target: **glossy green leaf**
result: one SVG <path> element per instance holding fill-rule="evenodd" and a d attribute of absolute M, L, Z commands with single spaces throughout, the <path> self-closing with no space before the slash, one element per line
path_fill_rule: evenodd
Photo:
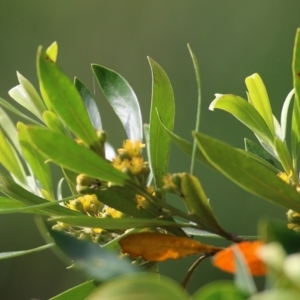
<path fill-rule="evenodd" d="M 129 139 L 138 140 L 142 141 L 143 137 L 142 117 L 138 100 L 133 90 L 129 84 L 121 75 L 114 71 L 110 69 L 104 67 L 100 65 L 92 64 L 92 69 L 104 94 L 106 98 L 121 121 L 124 128 Z"/>
<path fill-rule="evenodd" d="M 17 184 L 10 178 L 0 173 L 0 189 L 3 194 L 11 198 L 15 201 L 23 202 L 26 205 L 33 205 L 49 203 L 50 202 L 26 190 Z M 58 206 L 41 209 L 41 213 L 44 214 L 60 216 L 77 215 L 80 215 L 76 212 L 61 206 L 57 205 Z"/>
<path fill-rule="evenodd" d="M 18 72 L 17 73 L 18 80 L 20 84 L 9 91 L 9 95 L 17 102 L 28 110 L 40 119 L 42 120 L 42 115 L 46 108 L 42 100 L 33 85 L 23 76 Z"/>
<path fill-rule="evenodd" d="M 262 140 L 268 145 L 272 145 L 273 141 L 273 136 L 265 121 L 256 109 L 249 103 L 244 99 L 238 96 L 230 94 L 226 95 L 221 95 L 217 94 L 216 97 L 210 105 L 208 109 L 213 110 L 216 108 L 222 109 L 230 113 L 235 117 L 241 122 L 249 128 Z"/>
<path fill-rule="evenodd" d="M 116 184 L 123 185 L 126 180 L 130 180 L 128 176 L 114 168 L 112 165 L 92 151 L 84 147 L 79 145 L 74 141 L 62 135 L 37 126 L 32 126 L 26 128 L 33 146 L 35 148 L 48 158 L 59 165 L 75 172 L 85 174 L 93 178 L 96 178 L 102 180 L 114 182 Z"/>
<path fill-rule="evenodd" d="M 194 216 L 196 217 L 195 222 L 201 226 L 208 231 L 222 235 L 223 231 L 219 224 L 209 203 L 209 201 L 203 189 L 201 184 L 198 179 L 194 176 L 187 173 L 183 173 L 180 177 L 181 181 L 180 185 L 182 193 L 190 215 Z"/>
<path fill-rule="evenodd" d="M 12 174 L 17 178 L 17 180 L 24 185 L 28 184 L 27 183 L 25 171 L 21 162 L 15 150 L 11 144 L 4 135 L 4 134 L 0 128 L 0 163 Z"/>
<path fill-rule="evenodd" d="M 236 272 L 234 276 L 234 278 L 235 286 L 249 296 L 253 294 L 257 291 L 256 288 L 254 280 L 247 265 L 244 260 L 243 255 L 237 246 L 232 248 L 234 249 L 233 250 L 236 268 Z"/>
<path fill-rule="evenodd" d="M 177 226 L 180 227 L 188 227 L 192 224 L 184 223 L 177 223 L 169 221 L 162 220 L 156 219 L 149 219 L 127 218 L 114 219 L 110 218 L 96 218 L 85 216 L 77 216 L 75 217 L 55 217 L 50 219 L 52 220 L 65 223 L 73 226 L 88 227 L 92 228 L 113 229 L 118 229 L 141 228 L 149 228 Z"/>
<path fill-rule="evenodd" d="M 123 276 L 110 281 L 106 283 L 101 285 L 94 293 L 87 298 L 87 300 L 97 300 L 101 299 L 110 300 L 120 299 L 125 300 L 136 300 L 140 299 L 147 300 L 188 300 L 188 295 L 177 283 L 170 279 L 160 275 L 159 281 L 155 274 L 147 273 L 142 273 L 140 274 L 134 274 L 130 276 Z"/>
<path fill-rule="evenodd" d="M 286 138 L 287 127 L 288 115 L 289 108 L 294 96 L 296 90 L 292 89 L 287 96 L 284 102 L 284 104 L 282 108 L 281 114 L 281 118 L 280 122 L 281 128 L 283 135 L 282 140 L 285 140 Z"/>
<path fill-rule="evenodd" d="M 247 156 L 233 148 L 229 145 L 218 140 L 199 133 L 194 133 L 194 135 L 202 152 L 210 163 L 214 165 L 217 170 L 241 187 L 250 192 L 256 195 L 264 198 L 276 204 L 296 211 L 300 211 L 300 195 L 294 188 L 283 181 L 270 170 L 254 160 L 247 158 Z"/>
<path fill-rule="evenodd" d="M 96 244 L 92 242 L 79 240 L 67 234 L 50 229 L 49 232 L 55 243 L 60 249 L 64 253 L 74 261 L 76 267 L 84 271 L 87 275 L 96 280 L 102 281 L 110 279 L 114 277 L 135 272 L 137 272 L 139 269 L 131 264 L 127 259 L 119 259 L 119 254 L 108 251 L 100 247 Z"/>
<path fill-rule="evenodd" d="M 173 90 L 171 84 L 167 75 L 160 65 L 150 58 L 148 58 L 150 64 L 152 75 L 152 93 L 150 117 L 150 145 L 151 165 L 154 178 L 154 183 L 157 188 L 161 188 L 163 185 L 163 178 L 167 175 L 170 149 L 170 138 L 163 128 L 159 119 L 161 119 L 166 128 L 172 131 L 174 125 L 175 107 Z"/>
<path fill-rule="evenodd" d="M 193 294 L 193 300 L 244 300 L 248 299 L 248 296 L 240 291 L 239 289 L 232 284 L 232 282 L 226 281 L 216 281 L 218 282 L 213 282 L 208 284 L 201 288 Z"/>
<path fill-rule="evenodd" d="M 275 135 L 275 131 L 274 127 L 272 111 L 267 91 L 263 82 L 259 74 L 256 73 L 247 77 L 245 80 L 246 85 L 249 93 L 250 98 L 249 101 L 261 116 L 264 120 L 273 136 Z"/>
<path fill-rule="evenodd" d="M 102 130 L 102 123 L 100 113 L 97 106 L 95 101 L 92 95 L 85 85 L 77 78 L 76 77 L 74 83 L 83 100 L 90 119 L 92 124 L 94 128 L 98 130 Z"/>
<path fill-rule="evenodd" d="M 48 249 L 54 246 L 54 244 L 50 243 L 52 244 L 47 244 L 39 247 L 28 250 L 19 251 L 5 252 L 0 253 L 0 260 L 16 257 L 32 253 Z"/>
<path fill-rule="evenodd" d="M 299 182 L 298 176 L 294 168 L 293 167 L 292 159 L 288 150 L 286 143 L 280 140 L 279 138 L 275 137 L 274 142 L 276 152 L 284 170 L 288 176 L 291 176 L 291 179 L 295 182 L 293 183 L 298 184 Z"/>
<path fill-rule="evenodd" d="M 40 123 L 24 114 L 19 110 L 9 103 L 2 98 L 0 96 L 0 105 L 5 108 L 9 111 L 13 113 L 15 115 L 23 119 L 31 124 L 36 124 L 40 125 Z"/>
<path fill-rule="evenodd" d="M 144 124 L 144 138 L 146 146 L 147 157 L 150 168 L 151 166 L 151 162 L 150 147 L 150 128 L 149 124 Z M 150 169 L 150 174 L 148 175 L 147 182 L 147 186 L 150 186 L 152 182 L 153 178 L 153 173 L 151 168 Z"/>
<path fill-rule="evenodd" d="M 59 119 L 57 115 L 54 112 L 47 110 L 43 113 L 43 119 L 48 128 L 53 131 L 59 133 L 66 135 L 67 135 L 66 129 L 62 123 Z"/>
<path fill-rule="evenodd" d="M 275 164 L 272 157 L 262 146 L 258 145 L 254 142 L 246 138 L 244 139 L 245 147 L 246 151 L 252 153 L 257 156 L 261 158 L 270 164 L 275 167 Z"/>
<path fill-rule="evenodd" d="M 293 108 L 292 119 L 292 126 L 291 135 L 293 163 L 296 169 L 300 145 L 300 28 L 297 28 L 296 35 L 294 45 L 293 57 L 292 68 L 293 80 L 293 84 L 295 91 L 295 99 Z"/>
<path fill-rule="evenodd" d="M 34 174 L 35 178 L 37 178 L 41 185 L 43 189 L 44 189 L 50 193 L 51 198 L 53 198 L 52 182 L 49 164 L 45 163 L 45 159 L 32 145 L 26 129 L 27 126 L 19 122 L 17 126 L 18 130 L 18 136 L 24 157 L 25 157 L 27 162 L 30 166 Z"/>
<path fill-rule="evenodd" d="M 96 287 L 96 285 L 93 280 L 90 280 L 86 282 L 76 286 L 72 288 L 67 290 L 60 294 L 54 297 L 50 298 L 50 300 L 81 300 L 86 299 L 86 298 Z"/>
<path fill-rule="evenodd" d="M 38 74 L 41 92 L 45 102 L 49 110 L 53 110 L 63 121 L 73 133 L 87 145 L 97 150 L 98 142 L 97 137 L 94 129 L 91 123 L 83 102 L 78 91 L 71 81 L 50 58 L 40 46 L 38 51 L 37 64 Z"/>

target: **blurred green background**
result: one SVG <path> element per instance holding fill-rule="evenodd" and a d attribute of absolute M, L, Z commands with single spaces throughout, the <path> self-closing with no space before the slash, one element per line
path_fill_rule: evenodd
<path fill-rule="evenodd" d="M 291 67 L 292 49 L 296 28 L 300 26 L 300 2 L 296 0 L 197 0 L 155 0 L 149 1 L 133 0 L 45 1 L 1 0 L 0 8 L 0 97 L 10 100 L 7 91 L 17 84 L 16 69 L 36 85 L 35 56 L 38 45 L 48 46 L 55 40 L 60 45 L 58 62 L 70 77 L 78 76 L 95 93 L 102 115 L 104 126 L 113 145 L 118 148 L 125 137 L 123 129 L 98 88 L 94 86 L 90 63 L 97 63 L 117 71 L 127 79 L 139 98 L 143 112 L 144 122 L 148 122 L 151 94 L 151 75 L 146 57 L 150 56 L 165 69 L 173 85 L 176 103 L 176 117 L 175 132 L 185 138 L 191 140 L 191 130 L 195 127 L 196 103 L 196 86 L 193 69 L 186 45 L 188 42 L 198 57 L 201 70 L 203 95 L 203 104 L 201 130 L 206 133 L 242 148 L 244 136 L 254 140 L 254 136 L 234 118 L 222 111 L 208 112 L 208 106 L 216 93 L 233 93 L 245 96 L 244 78 L 256 72 L 260 74 L 267 87 L 275 115 L 278 116 L 285 97 L 292 87 Z M 6 300 L 27 299 L 47 299 L 83 281 L 84 275 L 67 268 L 51 251 L 46 251 L 0 262 L 0 299 Z M 209 170 L 201 165 L 197 165 L 196 171 L 223 226 L 230 231 L 243 235 L 255 235 L 257 221 L 262 217 L 275 217 L 285 220 L 284 210 L 245 192 L 217 173 Z M 13 215 L 0 215 L 0 252 L 27 249 L 44 244 L 35 226 L 33 216 Z M 198 269 L 189 288 L 190 292 L 212 280 L 231 277 L 215 269 L 206 261 Z M 190 257 L 179 261 L 166 262 L 160 267 L 163 273 L 179 281 L 196 258 Z M 171 154 L 170 172 L 188 171 L 190 159 L 173 146 Z M 220 243 L 220 241 L 204 240 L 210 243 Z"/>

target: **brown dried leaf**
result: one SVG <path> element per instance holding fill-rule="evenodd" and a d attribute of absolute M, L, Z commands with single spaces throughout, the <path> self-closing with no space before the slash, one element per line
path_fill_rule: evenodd
<path fill-rule="evenodd" d="M 146 232 L 142 233 L 136 233 L 126 236 L 119 241 L 123 252 L 129 254 L 132 258 L 141 257 L 146 260 L 155 262 L 164 261 L 168 259 L 179 259 L 190 255 L 203 253 L 204 254 L 212 253 L 213 254 L 223 249 L 221 248 L 201 243 L 195 240 L 187 238 L 168 235 L 156 233 Z"/>

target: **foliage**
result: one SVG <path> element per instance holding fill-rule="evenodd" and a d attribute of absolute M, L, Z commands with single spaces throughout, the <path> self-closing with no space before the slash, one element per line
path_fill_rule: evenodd
<path fill-rule="evenodd" d="M 102 126 L 101 116 L 92 94 L 77 77 L 73 83 L 56 63 L 58 48 L 56 42 L 46 49 L 39 47 L 37 55 L 37 67 L 40 95 L 29 81 L 18 72 L 19 85 L 9 91 L 10 96 L 31 113 L 26 116 L 0 97 L 0 162 L 8 172 L 0 175 L 0 187 L 3 194 L 0 198 L 0 213 L 26 213 L 41 215 L 39 225 L 48 244 L 34 249 L 0 254 L 0 260 L 54 247 L 71 260 L 73 265 L 87 274 L 91 280 L 56 296 L 51 299 L 114 299 L 118 297 L 125 299 L 187 299 L 204 300 L 224 298 L 233 299 L 298 299 L 300 295 L 299 249 L 300 213 L 300 185 L 298 159 L 300 143 L 300 30 L 298 28 L 295 41 L 293 61 L 293 78 L 294 88 L 285 99 L 279 122 L 272 113 L 272 109 L 264 83 L 257 73 L 246 78 L 247 94 L 248 101 L 236 95 L 216 95 L 209 108 L 226 110 L 254 132 L 259 144 L 245 139 L 245 150 L 235 148 L 219 140 L 199 132 L 201 100 L 200 74 L 196 56 L 188 45 L 194 66 L 198 89 L 198 114 L 194 133 L 194 143 L 190 143 L 173 132 L 175 109 L 173 90 L 169 78 L 161 66 L 152 59 L 148 58 L 152 74 L 152 100 L 149 125 L 143 125 L 139 102 L 131 86 L 120 74 L 103 66 L 92 64 L 92 70 L 103 92 L 122 124 L 128 138 L 116 153 L 107 141 L 107 135 Z M 288 225 L 263 220 L 259 226 L 259 240 L 252 242 L 246 241 L 244 237 L 228 232 L 219 222 L 199 181 L 193 174 L 195 160 L 215 169 L 246 190 L 288 210 Z M 215 282 L 199 289 L 194 295 L 190 296 L 171 280 L 148 272 L 159 262 L 168 259 L 176 259 L 195 254 L 200 256 L 183 279 L 182 286 L 186 287 L 194 271 L 205 258 L 214 256 L 213 265 L 235 275 L 233 282 Z M 169 155 L 171 142 L 175 143 L 182 151 L 191 156 L 190 173 L 168 174 Z M 191 235 L 220 237 L 235 243 L 226 249 L 193 240 Z M 186 210 L 180 210 L 169 203 L 167 195 L 172 193 L 180 197 L 186 205 Z M 266 291 L 257 292 L 252 276 L 266 275 Z M 59 183 L 54 182 L 49 163 L 55 164 L 61 168 L 63 176 Z M 69 190 L 69 197 L 63 197 L 62 188 L 63 181 L 67 183 Z M 20 120 L 15 126 L 6 112 L 17 115 Z M 288 122 L 288 111 L 292 105 L 292 121 Z M 146 145 L 148 161 L 142 155 Z M 291 137 L 290 148 L 286 140 L 290 133 Z"/>

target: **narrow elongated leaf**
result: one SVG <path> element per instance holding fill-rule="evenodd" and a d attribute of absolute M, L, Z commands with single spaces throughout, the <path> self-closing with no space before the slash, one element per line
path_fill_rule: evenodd
<path fill-rule="evenodd" d="M 113 300 L 119 299 L 126 300 L 135 300 L 139 299 L 148 300 L 185 300 L 190 299 L 188 294 L 175 282 L 167 277 L 159 276 L 159 281 L 156 274 L 154 274 L 143 272 L 144 273 L 128 276 L 123 276 L 110 281 L 100 286 L 93 294 L 89 296 L 86 300 L 100 300 L 98 299 Z"/>
<path fill-rule="evenodd" d="M 100 65 L 92 64 L 92 69 L 105 96 L 108 101 L 119 118 L 126 132 L 128 138 L 131 139 L 142 141 L 143 135 L 142 122 L 142 118 L 139 103 L 137 98 L 133 90 L 129 84 L 121 75 L 114 71 L 110 69 L 104 67 Z"/>
<path fill-rule="evenodd" d="M 273 136 L 265 121 L 256 109 L 249 103 L 244 99 L 238 96 L 229 94 L 227 95 L 222 95 L 216 94 L 216 97 L 210 105 L 208 109 L 213 110 L 216 108 L 222 109 L 230 113 L 245 125 L 249 128 L 262 140 L 267 144 L 272 145 L 273 140 Z"/>
<path fill-rule="evenodd" d="M 33 194 L 23 188 L 17 184 L 10 178 L 0 173 L 0 189 L 2 193 L 9 197 L 13 199 L 21 202 L 27 205 L 32 205 L 49 203 L 50 202 Z M 41 209 L 41 213 L 45 213 L 49 215 L 58 215 L 62 216 L 75 215 L 79 215 L 79 213 L 58 205 L 58 206 Z"/>
<path fill-rule="evenodd" d="M 190 255 L 202 253 L 208 254 L 209 253 L 215 253 L 222 249 L 218 247 L 207 245 L 191 239 L 182 237 L 177 237 L 175 236 L 149 232 L 144 232 L 142 233 L 136 233 L 126 236 L 122 239 L 119 242 L 121 246 L 124 253 L 128 253 L 133 258 L 141 256 L 146 260 L 156 262 L 160 261 L 164 261 L 168 259 L 179 259 Z"/>
<path fill-rule="evenodd" d="M 0 105 L 17 116 L 27 121 L 31 124 L 35 124 L 40 125 L 40 123 L 24 114 L 19 110 L 9 103 L 2 98 L 0 96 Z"/>
<path fill-rule="evenodd" d="M 93 280 L 91 280 L 76 286 L 54 297 L 50 298 L 50 300 L 79 300 L 86 299 L 86 298 L 96 287 L 96 286 Z"/>
<path fill-rule="evenodd" d="M 32 253 L 48 249 L 54 246 L 54 244 L 52 243 L 45 245 L 35 248 L 28 250 L 19 251 L 5 252 L 0 253 L 0 260 L 5 259 L 16 257 Z"/>
<path fill-rule="evenodd" d="M 26 175 L 22 164 L 15 150 L 11 144 L 6 138 L 3 133 L 1 129 L 0 130 L 0 163 L 11 173 L 19 180 L 19 182 L 25 185 L 27 184 Z"/>
<path fill-rule="evenodd" d="M 300 30 L 298 27 L 296 34 L 294 45 L 293 57 L 292 68 L 293 80 L 293 84 L 295 91 L 295 99 L 293 108 L 292 121 L 292 131 L 291 135 L 293 162 L 296 169 L 297 164 L 298 154 L 300 147 Z"/>
<path fill-rule="evenodd" d="M 46 108 L 43 102 L 33 85 L 23 76 L 18 72 L 17 73 L 18 80 L 20 84 L 20 85 L 17 86 L 9 91 L 9 95 L 21 105 L 31 112 L 40 119 L 42 120 L 42 115 Z"/>
<path fill-rule="evenodd" d="M 273 136 L 275 134 L 272 111 L 270 103 L 266 89 L 264 84 L 259 74 L 256 73 L 244 79 L 250 96 L 249 101 L 258 112 L 264 120 L 266 123 L 269 129 Z"/>
<path fill-rule="evenodd" d="M 188 208 L 190 214 L 197 217 L 196 222 L 208 231 L 222 235 L 224 231 L 220 226 L 216 218 L 203 189 L 198 179 L 194 176 L 187 173 L 184 173 L 180 176 L 181 180 L 181 184 L 180 184 L 183 197 Z"/>
<path fill-rule="evenodd" d="M 145 140 L 147 156 L 150 167 L 151 166 L 151 162 L 150 147 L 150 128 L 149 124 L 144 124 L 144 140 Z M 153 179 L 153 173 L 151 167 L 150 170 L 150 174 L 148 176 L 147 182 L 147 186 L 150 186 Z"/>
<path fill-rule="evenodd" d="M 40 88 L 45 102 L 49 110 L 53 110 L 63 121 L 73 133 L 87 145 L 96 149 L 97 149 L 98 143 L 97 137 L 94 129 L 91 123 L 83 102 L 76 88 L 71 81 L 50 58 L 40 46 L 38 52 L 37 65 Z"/>
<path fill-rule="evenodd" d="M 299 184 L 299 180 L 296 172 L 293 167 L 292 159 L 288 150 L 286 143 L 280 140 L 279 138 L 275 137 L 274 142 L 275 148 L 279 159 L 287 175 L 292 177 L 291 178 L 295 184 Z"/>
<path fill-rule="evenodd" d="M 92 124 L 95 129 L 102 130 L 102 123 L 100 113 L 97 106 L 95 101 L 92 95 L 85 85 L 77 78 L 76 77 L 74 83 L 83 100 L 90 119 Z"/>
<path fill-rule="evenodd" d="M 165 127 L 172 131 L 174 125 L 175 107 L 173 91 L 171 84 L 167 75 L 160 65 L 150 58 L 148 58 L 150 64 L 152 75 L 152 93 L 150 117 L 150 131 L 149 135 L 150 141 L 151 168 L 153 173 L 155 186 L 160 189 L 163 185 L 163 177 L 166 176 L 169 162 L 170 142 L 170 138 L 163 128 L 159 119 L 164 123 Z"/>
<path fill-rule="evenodd" d="M 48 230 L 55 243 L 60 249 L 63 252 L 74 261 L 75 265 L 86 273 L 86 274 L 95 279 L 101 281 L 107 280 L 117 276 L 130 273 L 137 272 L 139 269 L 131 264 L 128 260 L 118 258 L 118 253 L 109 252 L 102 248 L 98 245 L 92 242 L 79 240 L 68 235 L 64 233 L 52 230 Z"/>
<path fill-rule="evenodd" d="M 60 134 L 48 130 L 40 127 L 28 126 L 26 129 L 30 137 L 33 146 L 44 155 L 49 158 L 54 162 L 77 173 L 82 173 L 101 180 L 111 181 L 122 186 L 126 180 L 130 180 L 128 176 L 114 168 L 111 164 L 106 161 L 92 151 L 82 146 Z"/>
<path fill-rule="evenodd" d="M 5 111 L 0 107 L 0 128 L 4 131 L 6 135 L 9 139 L 14 147 L 17 151 L 20 156 L 21 157 L 22 157 L 22 153 L 20 145 L 18 141 L 17 131 L 15 125 Z"/>
<path fill-rule="evenodd" d="M 194 133 L 194 135 L 202 152 L 210 162 L 212 164 L 224 175 L 241 187 L 250 192 L 286 208 L 294 209 L 296 211 L 300 211 L 300 195 L 294 188 L 283 181 L 270 170 L 254 160 L 248 158 L 243 154 L 227 144 L 215 139 L 199 133 Z"/>
<path fill-rule="evenodd" d="M 0 213 L 5 213 L 6 211 L 10 211 L 15 209 L 24 208 L 28 208 L 26 207 L 28 206 L 23 203 L 14 199 L 8 197 L 0 196 Z M 33 212 L 35 213 L 36 211 L 29 212 L 33 213 Z"/>
<path fill-rule="evenodd" d="M 55 217 L 50 219 L 52 220 L 62 222 L 73 226 L 88 227 L 92 228 L 113 229 L 127 229 L 131 228 L 164 227 L 175 226 L 182 227 L 188 227 L 192 225 L 185 223 L 177 223 L 169 221 L 154 219 L 146 219 L 130 218 L 112 219 L 96 218 L 85 216 L 75 217 Z"/>
<path fill-rule="evenodd" d="M 18 136 L 20 144 L 22 148 L 22 151 L 26 160 L 30 166 L 35 176 L 41 184 L 42 188 L 49 192 L 51 197 L 53 197 L 52 182 L 51 177 L 50 168 L 49 164 L 45 164 L 45 160 L 43 156 L 34 148 L 30 142 L 30 138 L 26 130 L 27 126 L 19 122 L 17 126 L 18 130 Z"/>
<path fill-rule="evenodd" d="M 284 104 L 282 108 L 281 114 L 281 118 L 280 122 L 281 128 L 283 135 L 283 139 L 281 140 L 285 140 L 286 136 L 287 127 L 288 111 L 294 95 L 296 90 L 292 89 L 287 96 L 284 102 Z"/>

